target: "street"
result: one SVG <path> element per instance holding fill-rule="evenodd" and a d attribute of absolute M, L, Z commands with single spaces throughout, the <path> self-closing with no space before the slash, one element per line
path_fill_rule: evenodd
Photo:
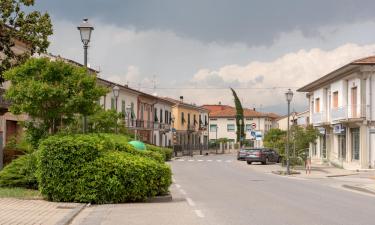
<path fill-rule="evenodd" d="M 186 196 L 187 202 L 193 213 L 202 220 L 202 224 L 234 224 L 238 225 L 245 224 L 322 224 L 339 225 L 350 224 L 354 225 L 367 224 L 374 224 L 373 210 L 375 210 L 375 198 L 370 195 L 366 195 L 328 186 L 315 181 L 284 177 L 272 174 L 267 174 L 258 172 L 252 168 L 260 165 L 248 165 L 244 162 L 237 162 L 234 155 L 220 155 L 199 157 L 176 160 L 171 163 L 174 175 L 175 185 L 181 194 Z"/>

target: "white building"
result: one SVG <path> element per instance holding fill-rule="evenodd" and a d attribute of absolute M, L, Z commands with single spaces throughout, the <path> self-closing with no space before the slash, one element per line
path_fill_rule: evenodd
<path fill-rule="evenodd" d="M 236 133 L 237 129 L 236 124 L 236 109 L 233 107 L 225 105 L 205 105 L 201 107 L 208 109 L 210 111 L 209 116 L 209 135 L 210 141 L 214 141 L 221 138 L 227 138 L 231 142 L 236 142 Z M 257 147 L 263 147 L 263 137 L 270 129 L 275 127 L 275 120 L 277 115 L 270 113 L 264 113 L 249 109 L 244 109 L 244 123 L 246 135 L 246 140 L 249 141 L 252 146 Z M 252 135 L 256 134 L 256 136 Z"/>
<path fill-rule="evenodd" d="M 309 120 L 310 116 L 308 109 L 306 111 L 298 113 L 296 112 L 292 112 L 289 117 L 289 127 L 296 125 L 300 126 L 305 127 L 309 124 L 310 118 Z M 288 117 L 287 115 L 277 119 L 276 122 L 277 123 L 276 128 L 279 128 L 280 130 L 287 131 L 288 127 L 287 123 L 288 121 Z"/>
<path fill-rule="evenodd" d="M 171 121 L 171 117 L 172 107 L 174 103 L 165 99 L 159 98 L 158 97 L 158 101 L 154 106 L 154 120 L 153 143 L 156 145 L 165 147 L 172 146 L 172 142 Z"/>
<path fill-rule="evenodd" d="M 310 146 L 310 154 L 313 158 L 328 161 L 348 169 L 374 168 L 375 164 L 375 99 L 374 95 L 375 87 L 375 56 L 372 56 L 354 61 L 336 70 L 331 72 L 317 80 L 312 82 L 301 88 L 298 91 L 307 93 L 309 103 L 311 123 L 320 130 L 321 135 L 316 142 Z"/>

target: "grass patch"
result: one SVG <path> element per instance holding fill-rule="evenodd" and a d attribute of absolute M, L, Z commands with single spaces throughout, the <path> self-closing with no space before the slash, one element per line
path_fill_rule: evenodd
<path fill-rule="evenodd" d="M 0 198 L 12 198 L 31 199 L 42 199 L 42 196 L 38 190 L 27 189 L 23 188 L 0 188 Z"/>

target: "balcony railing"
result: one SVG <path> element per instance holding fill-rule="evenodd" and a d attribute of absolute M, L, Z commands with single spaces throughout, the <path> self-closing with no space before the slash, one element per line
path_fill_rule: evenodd
<path fill-rule="evenodd" d="M 325 111 L 320 111 L 322 112 L 317 112 L 312 114 L 312 123 L 314 124 L 318 124 L 322 123 L 327 122 L 326 119 L 326 115 Z"/>
<path fill-rule="evenodd" d="M 171 127 L 170 124 L 160 123 L 155 122 L 154 125 L 154 129 L 157 130 L 170 130 Z"/>
<path fill-rule="evenodd" d="M 365 118 L 367 114 L 368 108 L 366 105 L 347 105 L 349 106 L 344 106 L 332 109 L 331 110 L 331 120 L 333 121 L 349 119 L 354 119 Z"/>
<path fill-rule="evenodd" d="M 196 126 L 191 124 L 188 124 L 187 127 L 188 131 L 195 131 L 196 130 Z"/>

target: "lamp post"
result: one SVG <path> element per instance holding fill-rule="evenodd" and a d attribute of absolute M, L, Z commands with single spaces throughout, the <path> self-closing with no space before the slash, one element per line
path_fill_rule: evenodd
<path fill-rule="evenodd" d="M 94 27 L 90 24 L 88 23 L 88 19 L 86 18 L 82 20 L 84 21 L 76 28 L 80 31 L 81 40 L 83 44 L 84 50 L 84 65 L 87 69 L 87 53 L 88 45 L 90 41 L 91 37 L 91 34 L 94 29 Z M 83 128 L 83 133 L 85 133 L 87 129 L 87 119 L 86 115 L 83 115 L 83 123 L 82 130 Z"/>
<path fill-rule="evenodd" d="M 112 90 L 113 92 L 113 94 L 115 98 L 115 110 L 117 115 L 118 107 L 118 100 L 120 88 L 116 85 L 117 86 L 114 86 Z M 118 132 L 117 123 L 117 119 L 116 117 L 116 122 L 115 129 L 116 135 Z"/>
<path fill-rule="evenodd" d="M 290 102 L 292 101 L 293 95 L 293 91 L 292 93 L 291 89 L 287 89 L 289 90 L 285 93 L 285 96 L 287 101 L 288 109 L 287 130 L 287 140 L 286 147 L 287 165 L 287 174 L 290 175 L 290 166 L 289 155 L 289 151 L 290 133 L 290 129 L 289 125 L 290 121 Z"/>

